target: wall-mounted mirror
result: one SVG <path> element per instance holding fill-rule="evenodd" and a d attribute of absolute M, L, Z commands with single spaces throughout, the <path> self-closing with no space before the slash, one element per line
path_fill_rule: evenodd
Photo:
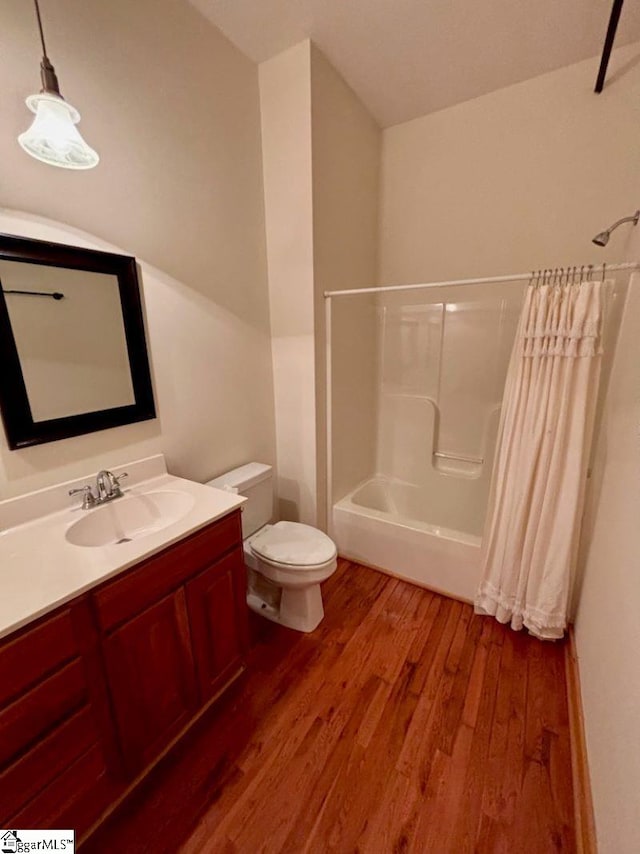
<path fill-rule="evenodd" d="M 9 447 L 15 449 L 156 417 L 155 412 L 135 258 L 0 234 L 0 407 Z"/>

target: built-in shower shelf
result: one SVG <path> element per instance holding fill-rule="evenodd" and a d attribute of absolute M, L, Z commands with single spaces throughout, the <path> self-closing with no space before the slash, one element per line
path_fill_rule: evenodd
<path fill-rule="evenodd" d="M 433 468 L 441 475 L 465 479 L 477 479 L 482 476 L 484 464 L 484 458 L 438 451 L 432 453 L 432 460 Z"/>
<path fill-rule="evenodd" d="M 484 458 L 469 456 L 440 452 L 434 452 L 433 456 L 441 459 L 457 461 L 474 464 L 481 465 L 484 463 Z"/>

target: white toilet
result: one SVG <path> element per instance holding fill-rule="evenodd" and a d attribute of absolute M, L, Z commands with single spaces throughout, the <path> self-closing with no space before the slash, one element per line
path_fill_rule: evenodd
<path fill-rule="evenodd" d="M 245 560 L 248 578 L 247 604 L 252 610 L 277 623 L 304 632 L 311 632 L 318 626 L 324 615 L 320 584 L 332 575 L 337 565 L 337 549 L 332 540 L 320 530 L 304 524 L 291 522 L 280 522 L 269 524 L 273 514 L 272 466 L 253 462 L 230 471 L 206 484 L 221 489 L 233 490 L 249 499 L 243 507 L 242 522 Z"/>

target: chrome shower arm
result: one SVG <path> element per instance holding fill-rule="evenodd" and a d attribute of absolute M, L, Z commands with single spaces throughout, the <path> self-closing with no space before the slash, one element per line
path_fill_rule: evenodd
<path fill-rule="evenodd" d="M 627 222 L 633 222 L 634 226 L 637 225 L 640 220 L 640 210 L 636 210 L 636 211 L 633 215 L 621 218 L 606 230 L 610 233 L 618 227 L 618 226 Z"/>
<path fill-rule="evenodd" d="M 606 230 L 596 235 L 592 240 L 592 242 L 599 246 L 603 247 L 607 245 L 611 234 L 617 227 L 624 223 L 632 222 L 635 227 L 640 219 L 640 210 L 637 210 L 633 215 L 621 218 Z"/>

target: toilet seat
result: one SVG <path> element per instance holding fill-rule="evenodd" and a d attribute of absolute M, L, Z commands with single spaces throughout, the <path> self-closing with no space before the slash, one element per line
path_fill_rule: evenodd
<path fill-rule="evenodd" d="M 250 542 L 252 551 L 264 561 L 276 567 L 280 566 L 289 570 L 308 570 L 320 567 L 330 563 L 336 558 L 337 552 L 334 542 L 320 530 L 306 524 L 283 521 L 263 528 Z"/>

